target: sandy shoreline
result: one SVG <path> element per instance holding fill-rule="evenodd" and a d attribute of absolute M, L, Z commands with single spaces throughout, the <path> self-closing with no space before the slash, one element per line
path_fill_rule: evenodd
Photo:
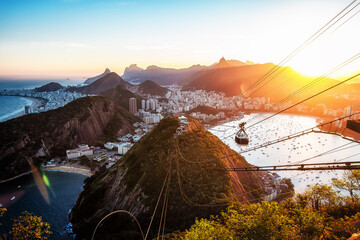
<path fill-rule="evenodd" d="M 62 165 L 62 166 L 44 167 L 43 170 L 48 171 L 56 171 L 65 172 L 69 172 L 86 175 L 87 176 L 92 176 L 93 174 L 89 168 L 82 167 L 78 167 L 67 165 Z"/>
<path fill-rule="evenodd" d="M 18 97 L 30 100 L 31 102 L 30 106 L 35 109 L 47 103 L 45 99 L 29 97 L 20 96 L 16 96 L 14 97 Z M 17 111 L 12 114 L 11 114 L 5 118 L 0 121 L 0 122 L 4 122 L 9 120 L 15 118 L 25 115 L 25 108 L 19 112 L 17 112 Z"/>
<path fill-rule="evenodd" d="M 45 167 L 41 170 L 48 171 L 69 172 L 79 174 L 80 174 L 88 176 L 92 176 L 93 174 L 89 168 L 83 167 L 79 167 L 68 165 L 63 165 L 61 166 Z M 14 180 L 18 178 L 32 173 L 33 172 L 30 171 L 23 173 L 8 179 L 2 180 L 1 179 L 0 184 Z"/>

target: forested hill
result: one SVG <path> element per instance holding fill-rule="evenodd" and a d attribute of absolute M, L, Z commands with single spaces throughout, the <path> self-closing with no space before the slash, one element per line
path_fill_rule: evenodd
<path fill-rule="evenodd" d="M 161 121 L 157 126 L 130 149 L 122 159 L 109 169 L 104 169 L 87 180 L 84 189 L 71 212 L 70 217 L 77 239 L 88 239 L 100 219 L 112 211 L 120 209 L 126 210 L 134 214 L 143 226 L 148 226 L 159 196 L 165 184 L 167 191 L 167 209 L 166 232 L 185 229 L 191 225 L 197 217 L 204 217 L 218 213 L 234 201 L 247 202 L 262 195 L 262 182 L 256 173 L 231 174 L 223 168 L 233 166 L 249 166 L 245 159 L 225 145 L 215 136 L 208 132 L 198 123 L 191 119 L 189 123 L 184 125 L 187 130 L 180 135 L 174 135 L 180 124 L 178 118 L 169 118 Z M 106 220 L 109 224 L 103 224 L 97 233 L 97 239 L 111 239 L 115 236 L 119 239 L 136 239 L 141 237 L 136 226 L 125 213 L 112 216 Z M 151 237 L 156 233 L 160 219 L 159 210 L 153 221 L 154 227 L 151 232 Z M 163 207 L 160 203 L 159 209 Z"/>
<path fill-rule="evenodd" d="M 133 129 L 132 124 L 138 119 L 126 110 L 120 107 L 108 98 L 100 96 L 90 97 L 80 98 L 71 102 L 63 107 L 49 111 L 35 114 L 31 114 L 0 123 L 1 144 L 0 145 L 0 179 L 6 179 L 28 171 L 30 170 L 30 163 L 37 163 L 40 157 L 61 156 L 65 155 L 65 150 L 74 147 L 81 143 L 90 144 L 115 139 L 117 133 L 121 131 L 125 133 Z"/>

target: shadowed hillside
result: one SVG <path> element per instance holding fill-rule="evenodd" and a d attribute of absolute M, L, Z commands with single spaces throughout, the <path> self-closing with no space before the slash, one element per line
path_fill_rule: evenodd
<path fill-rule="evenodd" d="M 110 73 L 100 78 L 89 85 L 81 87 L 74 87 L 68 88 L 68 91 L 74 91 L 79 92 L 85 94 L 99 94 L 109 89 L 114 88 L 120 85 L 125 87 L 131 85 L 125 81 L 117 74 L 113 72 Z"/>
<path fill-rule="evenodd" d="M 46 157 L 64 155 L 66 149 L 72 148 L 82 143 L 91 144 L 112 140 L 121 132 L 126 133 L 133 129 L 132 124 L 137 120 L 134 116 L 124 109 L 118 106 L 108 98 L 99 96 L 93 97 L 80 98 L 60 108 L 53 110 L 36 114 L 31 114 L 0 123 L 1 144 L 0 151 L 0 179 L 6 179 L 28 171 L 30 170 L 30 162 L 38 163 L 39 158 Z"/>
<path fill-rule="evenodd" d="M 237 154 L 213 135 L 205 130 L 201 125 L 193 120 L 187 125 L 188 131 L 174 139 L 174 134 L 179 125 L 179 121 L 176 117 L 163 120 L 128 151 L 124 157 L 111 168 L 105 169 L 88 179 L 80 196 L 70 215 L 77 239 L 88 239 L 99 220 L 104 216 L 114 210 L 123 209 L 133 213 L 143 226 L 148 226 L 165 179 L 168 186 L 168 196 L 166 232 L 184 229 L 192 224 L 196 217 L 204 217 L 219 212 L 232 202 L 237 200 L 243 202 L 259 197 L 262 193 L 262 184 L 257 174 L 248 172 L 235 174 L 219 170 L 229 166 L 250 166 L 243 157 Z M 141 237 L 136 226 L 125 213 L 113 216 L 106 220 L 108 224 L 103 224 L 96 234 L 97 239 L 111 239 L 115 237 L 119 239 L 135 239 Z M 160 220 L 159 212 L 154 219 L 154 227 L 149 236 L 154 236 Z"/>

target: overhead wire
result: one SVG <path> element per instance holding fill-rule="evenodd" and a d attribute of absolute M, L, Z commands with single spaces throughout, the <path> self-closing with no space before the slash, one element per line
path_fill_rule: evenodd
<path fill-rule="evenodd" d="M 165 213 L 163 222 L 162 231 L 162 239 L 164 239 L 164 234 L 166 221 L 167 213 L 168 205 L 169 197 L 170 189 L 171 179 L 171 175 L 170 173 L 169 184 L 166 191 L 167 191 L 165 205 Z"/>
<path fill-rule="evenodd" d="M 123 210 L 118 210 L 114 211 L 108 214 L 101 219 L 98 223 L 93 232 L 92 237 L 91 239 L 94 240 L 96 232 L 101 223 L 108 217 L 116 213 L 125 213 L 131 216 L 136 222 L 142 236 L 142 239 L 145 240 L 144 234 L 143 232 L 140 224 L 136 217 L 131 213 L 129 211 Z"/>
<path fill-rule="evenodd" d="M 247 95 L 267 78 L 279 69 L 284 64 L 294 57 L 295 56 L 306 47 L 318 38 L 323 34 L 330 28 L 352 11 L 355 7 L 357 7 L 360 3 L 356 5 L 343 15 L 339 16 L 344 12 L 352 5 L 357 1 L 355 0 L 354 0 L 336 15 L 322 27 L 309 38 L 298 47 L 294 50 L 286 57 L 266 73 L 246 90 L 244 94 L 245 96 Z M 340 18 L 336 20 L 337 21 L 334 20 L 338 17 Z M 260 89 L 261 87 L 256 90 L 256 91 Z"/>
<path fill-rule="evenodd" d="M 185 203 L 191 206 L 204 207 L 224 206 L 226 206 L 230 204 L 227 202 L 222 203 L 218 203 L 214 202 L 206 204 L 202 204 L 196 203 L 189 199 L 189 197 L 184 193 L 182 184 L 180 176 L 180 171 L 179 154 L 179 150 L 178 145 L 175 144 L 174 147 L 175 145 L 176 156 L 175 154 L 177 169 L 177 176 L 180 193 Z M 175 143 L 177 140 L 177 138 L 175 138 Z"/>
<path fill-rule="evenodd" d="M 354 145 L 349 147 L 343 148 L 345 146 L 353 144 L 357 144 L 353 142 L 348 142 L 350 143 L 347 143 L 343 145 L 336 147 L 332 149 L 319 154 L 313 157 L 304 159 L 299 161 L 294 162 L 294 164 L 297 164 L 305 162 L 315 158 L 330 154 L 341 151 L 346 150 L 350 148 L 356 147 L 360 145 Z"/>
<path fill-rule="evenodd" d="M 169 165 L 170 173 L 167 180 L 165 194 L 164 196 L 162 209 L 158 231 L 157 239 L 159 239 L 161 230 L 162 228 L 164 232 L 164 230 L 166 221 L 167 205 L 169 191 L 169 187 L 171 182 L 171 160 L 170 163 L 170 167 Z M 165 217 L 164 215 L 165 213 Z"/>
<path fill-rule="evenodd" d="M 284 98 L 273 104 L 270 108 L 274 110 L 278 108 L 288 101 L 292 99 L 296 96 L 305 91 L 306 91 L 322 81 L 331 75 L 350 64 L 360 58 L 360 53 L 358 53 L 352 57 L 348 59 L 344 62 L 335 67 L 328 72 L 310 82 L 294 92 Z M 257 119 L 261 117 L 259 115 L 257 116 L 252 118 L 248 120 L 249 123 L 253 122 Z"/>
<path fill-rule="evenodd" d="M 165 186 L 165 184 L 167 180 L 170 170 L 171 171 L 170 167 L 168 170 L 162 186 L 159 196 L 157 200 L 156 207 L 155 205 L 154 211 L 151 218 L 147 231 L 145 236 L 145 240 L 147 239 L 152 223 L 157 209 L 159 203 Z"/>
<path fill-rule="evenodd" d="M 251 92 L 257 91 L 261 88 L 269 82 L 267 82 L 255 90 L 252 89 L 254 89 L 266 79 L 280 68 L 287 62 L 299 53 L 305 48 L 322 35 L 338 22 L 348 14 L 355 8 L 360 4 L 360 3 L 357 4 L 347 12 L 344 15 L 340 16 L 347 9 L 357 1 L 355 0 L 348 5 L 334 17 L 315 33 L 298 47 L 279 63 L 276 65 L 258 80 L 249 87 L 247 91 L 245 91 L 244 95 L 247 96 Z M 338 17 L 340 18 L 335 21 L 336 22 L 332 22 Z M 281 70 L 284 71 L 284 69 Z"/>
<path fill-rule="evenodd" d="M 352 116 L 360 114 L 360 110 L 359 112 L 352 113 L 348 115 L 323 123 L 319 124 L 311 128 L 306 129 L 283 137 L 278 138 L 274 140 L 269 141 L 259 145 L 246 149 L 242 151 L 238 152 L 239 154 L 265 147 L 284 141 L 288 140 L 292 138 L 300 136 L 311 132 L 315 132 L 315 130 L 313 129 L 319 128 L 332 123 L 348 118 Z M 234 133 L 230 135 L 225 137 L 224 139 L 226 139 L 236 134 Z M 344 139 L 352 141 L 359 142 L 357 141 L 352 139 L 344 138 L 343 136 Z M 321 131 L 318 132 L 321 133 L 325 133 L 327 132 Z M 334 134 L 336 133 L 332 133 L 330 134 Z"/>
<path fill-rule="evenodd" d="M 250 125 L 251 126 L 246 127 L 246 129 L 254 126 L 275 116 L 292 108 L 313 98 L 336 87 L 349 81 L 359 76 L 360 76 L 360 73 L 358 73 L 342 81 L 315 94 L 309 97 L 305 98 L 305 99 L 294 104 L 276 113 L 275 113 L 268 117 L 262 120 Z"/>
<path fill-rule="evenodd" d="M 282 103 L 291 99 L 295 96 L 305 91 L 314 86 L 332 74 L 333 74 L 338 71 L 342 68 L 354 61 L 360 58 L 360 53 L 358 53 L 352 57 L 339 65 L 330 70 L 328 73 L 324 74 L 321 76 L 316 78 L 312 81 L 301 88 L 292 93 L 286 97 L 282 99 L 276 103 L 272 105 L 272 108 L 278 107 Z"/>
<path fill-rule="evenodd" d="M 360 114 L 360 110 L 359 112 L 355 112 L 350 114 L 330 121 L 323 123 L 318 124 L 314 127 L 297 132 L 286 136 L 275 139 L 247 149 L 228 155 L 231 156 L 237 156 L 240 154 L 256 150 L 256 149 L 265 148 L 271 145 L 275 144 L 297 137 L 313 132 L 315 132 L 313 129 L 319 128 L 332 123 L 348 118 L 352 117 L 352 116 Z M 360 141 L 358 141 L 353 139 L 343 138 L 346 140 L 352 141 L 351 142 L 347 144 L 355 143 L 360 143 Z M 319 133 L 325 133 L 327 132 L 319 131 Z M 222 158 L 226 158 L 227 156 L 225 157 L 220 157 L 220 159 Z M 336 149 L 339 148 L 338 146 Z M 227 138 L 230 136 L 226 137 Z"/>

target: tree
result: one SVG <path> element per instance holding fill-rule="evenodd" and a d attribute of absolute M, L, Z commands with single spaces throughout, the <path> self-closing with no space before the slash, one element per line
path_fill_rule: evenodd
<path fill-rule="evenodd" d="M 309 202 L 314 209 L 318 210 L 324 206 L 330 206 L 334 205 L 339 202 L 339 197 L 337 193 L 331 186 L 327 185 L 316 184 L 309 189 L 305 191 L 305 196 L 306 194 L 309 198 Z"/>
<path fill-rule="evenodd" d="M 195 224 L 187 231 L 186 232 L 185 239 L 187 240 L 204 239 L 227 239 L 229 240 L 234 239 L 233 233 L 216 219 L 202 219 L 200 220 L 196 219 Z"/>
<path fill-rule="evenodd" d="M 4 215 L 7 210 L 6 208 L 0 208 L 0 218 Z M 6 239 L 6 234 L 1 234 L 0 236 L 0 240 L 5 239 Z M 2 224 L 0 221 L 0 226 L 2 226 Z"/>
<path fill-rule="evenodd" d="M 342 179 L 339 179 L 335 178 L 332 183 L 335 188 L 342 190 L 348 191 L 350 195 L 352 202 L 359 201 L 359 195 L 356 193 L 360 191 L 360 170 L 354 170 L 350 171 L 346 171 Z"/>
<path fill-rule="evenodd" d="M 33 214 L 26 211 L 22 213 L 21 214 L 21 215 L 13 220 L 13 224 L 10 233 L 13 239 L 20 240 L 31 239 L 35 240 L 36 239 L 42 240 L 43 239 L 48 239 L 49 235 L 53 234 L 52 233 L 49 229 L 50 229 L 50 224 L 46 222 L 42 222 L 42 217 L 38 217 Z"/>
<path fill-rule="evenodd" d="M 195 223 L 186 233 L 185 239 L 275 239 L 296 239 L 296 230 L 290 217 L 284 214 L 279 206 L 277 202 L 263 202 L 261 203 L 245 205 L 243 204 L 230 206 L 226 212 L 222 212 L 220 217 L 211 217 L 210 220 L 204 219 L 195 222 Z"/>
<path fill-rule="evenodd" d="M 0 208 L 0 218 L 4 215 L 7 210 L 6 208 Z M 1 221 L 0 223 L 0 227 L 2 225 Z"/>

